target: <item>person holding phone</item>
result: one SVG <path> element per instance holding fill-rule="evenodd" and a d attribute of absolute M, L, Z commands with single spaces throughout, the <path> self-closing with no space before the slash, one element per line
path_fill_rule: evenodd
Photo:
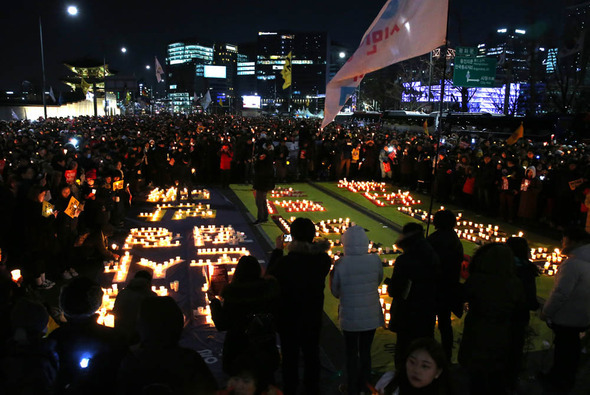
<path fill-rule="evenodd" d="M 330 247 L 328 240 L 314 241 L 316 230 L 314 223 L 309 218 L 298 218 L 291 223 L 290 229 L 293 241 L 286 246 L 289 252 L 285 257 L 283 253 L 284 245 L 283 234 L 276 238 L 276 247 L 271 256 L 266 274 L 277 279 L 281 290 L 280 296 L 279 313 L 277 317 L 279 335 L 281 340 L 283 388 L 285 394 L 296 394 L 299 381 L 299 354 L 303 352 L 305 394 L 319 394 L 320 365 L 319 348 L 323 309 L 325 278 L 330 270 L 332 259 L 327 253 Z"/>

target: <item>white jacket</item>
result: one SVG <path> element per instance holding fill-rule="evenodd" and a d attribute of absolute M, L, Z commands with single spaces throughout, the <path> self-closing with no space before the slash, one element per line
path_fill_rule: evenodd
<path fill-rule="evenodd" d="M 340 299 L 339 316 L 341 330 L 355 332 L 371 330 L 384 325 L 383 314 L 379 299 L 378 288 L 383 278 L 383 270 L 380 258 L 375 254 L 368 254 L 369 240 L 363 228 L 359 226 L 353 226 L 348 229 L 341 238 L 344 249 L 344 256 L 335 263 L 331 287 L 332 294 Z"/>
<path fill-rule="evenodd" d="M 568 257 L 559 267 L 555 280 L 554 286 L 543 308 L 543 312 L 553 323 L 564 326 L 573 327 L 585 327 L 590 326 L 590 244 L 579 247 L 573 250 Z"/>

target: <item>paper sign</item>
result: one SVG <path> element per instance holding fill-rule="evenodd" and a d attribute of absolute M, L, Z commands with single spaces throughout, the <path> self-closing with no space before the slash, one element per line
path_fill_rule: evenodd
<path fill-rule="evenodd" d="M 65 173 L 65 180 L 67 184 L 71 184 L 75 181 L 76 175 L 76 170 L 66 170 Z"/>
<path fill-rule="evenodd" d="M 42 206 L 42 214 L 44 217 L 48 217 L 53 214 L 54 205 L 46 201 L 43 201 Z"/>
<path fill-rule="evenodd" d="M 584 180 L 582 178 L 575 180 L 568 183 L 570 188 L 572 191 L 576 189 L 578 187 L 583 184 Z"/>
<path fill-rule="evenodd" d="M 113 184 L 113 189 L 114 191 L 118 190 L 122 190 L 124 187 L 124 180 L 120 180 L 118 181 L 114 181 Z"/>
<path fill-rule="evenodd" d="M 78 216 L 80 211 L 80 204 L 78 200 L 72 196 L 69 202 L 67 207 L 64 212 L 64 213 L 72 218 L 74 218 Z"/>

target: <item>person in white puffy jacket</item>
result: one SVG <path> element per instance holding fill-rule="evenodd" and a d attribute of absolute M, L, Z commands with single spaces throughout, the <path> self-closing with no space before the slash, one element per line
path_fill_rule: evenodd
<path fill-rule="evenodd" d="M 378 288 L 383 279 L 383 270 L 380 258 L 375 254 L 368 254 L 369 240 L 363 228 L 359 226 L 351 226 L 343 235 L 341 239 L 343 246 L 344 256 L 335 263 L 331 276 L 331 291 L 334 296 L 340 299 L 339 314 L 339 322 L 344 335 L 346 349 L 348 394 L 357 394 L 368 390 L 367 384 L 370 380 L 371 366 L 371 347 L 376 328 L 384 325 L 383 314 L 379 299 Z"/>

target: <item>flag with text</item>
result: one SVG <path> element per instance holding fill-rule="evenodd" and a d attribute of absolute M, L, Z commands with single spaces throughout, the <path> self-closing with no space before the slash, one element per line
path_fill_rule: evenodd
<path fill-rule="evenodd" d="M 445 44 L 447 19 L 448 0 L 388 0 L 363 37 L 358 48 L 328 84 L 326 90 L 324 118 L 322 128 L 332 121 L 359 85 L 365 74 L 381 69 L 395 63 L 421 55 Z"/>

